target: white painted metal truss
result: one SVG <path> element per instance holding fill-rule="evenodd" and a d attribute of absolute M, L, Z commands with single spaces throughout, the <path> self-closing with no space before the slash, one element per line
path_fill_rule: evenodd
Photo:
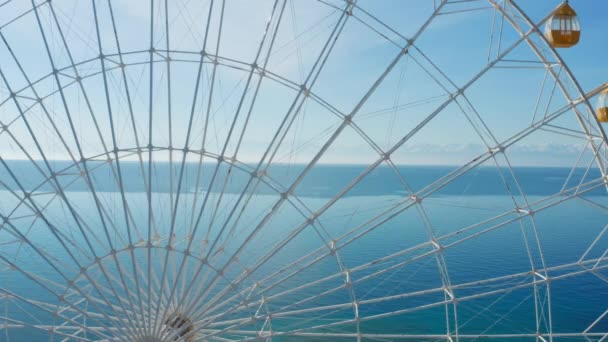
<path fill-rule="evenodd" d="M 435 0 L 431 12 L 412 33 L 405 34 L 368 8 L 372 3 L 332 0 L 309 1 L 277 0 L 265 2 L 256 34 L 255 52 L 248 59 L 232 55 L 225 45 L 247 46 L 245 39 L 236 43 L 222 34 L 239 25 L 248 25 L 227 14 L 232 1 L 212 0 L 201 2 L 156 0 L 126 4 L 116 0 L 69 1 L 4 1 L 0 10 L 13 15 L 0 19 L 1 145 L 8 146 L 0 157 L 3 170 L 0 239 L 0 341 L 20 341 L 30 333 L 33 340 L 74 341 L 379 340 L 468 341 L 496 339 L 515 341 L 607 341 L 608 309 L 587 323 L 584 331 L 555 329 L 552 314 L 569 309 L 555 305 L 554 285 L 590 276 L 607 286 L 608 250 L 605 239 L 608 226 L 599 228 L 583 253 L 562 264 L 546 262 L 537 216 L 576 200 L 606 214 L 606 198 L 586 195 L 606 186 L 606 136 L 589 101 L 605 88 L 585 94 L 559 55 L 549 45 L 539 30 L 548 17 L 534 23 L 513 0 Z M 405 147 L 452 107 L 484 146 L 451 171 L 419 188 L 398 169 Z M 541 70 L 544 75 L 530 121 L 506 136 L 487 123 L 487 115 L 476 108 L 469 92 L 490 73 L 499 70 Z M 486 60 L 471 76 L 457 79 L 418 44 L 438 19 L 475 17 L 481 13 L 493 15 Z M 528 197 L 511 162 L 519 145 L 529 137 L 542 133 L 582 143 L 570 175 L 551 195 Z M 464 281 L 448 271 L 449 252 L 513 225 L 519 228 L 529 262 L 527 268 L 503 274 L 480 270 L 483 278 Z M 480 220 L 439 230 L 428 207 L 433 202 L 458 206 L 465 217 L 480 208 L 439 196 L 441 190 L 486 166 L 494 167 L 512 201 L 509 207 L 492 212 Z M 335 86 L 325 73 L 341 78 L 332 61 L 345 35 L 354 25 L 372 35 L 387 53 L 377 57 L 380 66 L 363 90 L 346 105 L 328 90 Z M 336 194 L 313 201 L 299 196 L 299 190 L 321 162 L 331 162 L 336 146 L 354 144 L 343 136 L 353 136 L 372 152 L 358 175 L 346 179 Z M 367 107 L 390 77 L 405 73 L 405 62 L 417 69 L 442 93 L 438 96 L 371 109 Z M 341 217 L 349 195 L 380 167 L 389 167 L 404 195 L 397 200 L 377 201 Z M 393 250 L 368 243 L 369 237 L 409 212 L 418 218 L 426 238 Z M 426 112 L 405 130 L 378 135 L 368 130 L 363 119 L 420 105 Z M 132 48 L 143 39 L 125 38 L 133 27 L 121 13 L 131 6 L 145 7 L 145 49 Z M 512 322 L 510 331 L 495 332 L 494 325 L 503 323 L 521 304 L 533 311 L 529 330 Z M 42 54 L 23 56 L 19 40 L 20 23 L 30 28 Z M 437 283 L 407 285 L 419 264 L 438 273 Z M 180 49 L 170 32 L 181 23 L 198 48 Z M 313 6 L 320 13 L 302 33 L 283 38 Z M 308 107 L 313 107 L 325 117 L 308 136 L 304 122 Z M 432 311 L 442 329 L 425 329 L 407 322 L 420 322 Z M 276 177 L 271 168 L 295 163 L 288 177 Z M 266 121 L 272 134 L 252 132 L 251 124 Z M 491 323 L 478 330 L 467 328 L 479 315 Z M 158 175 L 156 160 L 170 163 L 168 175 Z M 342 47 L 342 56 L 357 65 L 357 56 Z M 137 177 L 125 175 L 126 162 L 137 167 Z M 342 255 L 356 247 L 361 257 L 347 260 Z M 313 40 L 319 46 L 303 58 L 305 46 Z M 521 293 L 521 302 L 504 304 L 505 298 Z M 256 153 L 240 152 L 255 143 L 263 147 Z M 80 16 L 90 32 L 74 29 Z M 297 72 L 285 72 L 281 63 L 293 63 Z M 533 58 L 513 57 L 523 47 Z M 298 134 L 305 134 L 306 144 L 294 144 Z M 166 193 L 157 192 L 163 181 L 170 185 Z M 271 57 L 287 48 L 291 52 L 278 59 Z M 97 189 L 101 178 L 112 188 Z M 236 178 L 246 180 L 231 193 Z M 35 185 L 24 169 L 40 178 Z M 145 190 L 133 195 L 133 187 Z"/>

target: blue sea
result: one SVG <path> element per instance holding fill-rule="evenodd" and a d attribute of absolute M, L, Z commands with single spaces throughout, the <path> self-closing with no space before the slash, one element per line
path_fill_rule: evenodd
<path fill-rule="evenodd" d="M 310 212 L 322 211 L 314 225 L 303 230 L 224 298 L 271 276 L 273 280 L 252 291 L 251 299 L 270 298 L 265 304 L 220 317 L 227 320 L 274 313 L 271 331 L 301 330 L 311 334 L 298 337 L 277 336 L 273 340 L 321 341 L 323 333 L 356 333 L 356 323 L 330 324 L 354 318 L 354 307 L 338 305 L 356 302 L 363 340 L 399 340 L 398 335 L 438 335 L 431 338 L 409 338 L 416 341 L 446 341 L 445 334 L 476 335 L 529 334 L 524 337 L 503 337 L 507 341 L 538 341 L 534 334 L 556 334 L 554 341 L 597 341 L 600 337 L 579 338 L 559 335 L 584 331 L 608 309 L 608 261 L 600 259 L 608 249 L 608 237 L 601 234 L 608 221 L 608 195 L 597 170 L 538 167 L 516 167 L 511 170 L 480 166 L 463 174 L 447 184 L 436 187 L 457 168 L 445 166 L 380 166 L 367 174 L 365 165 L 317 165 L 305 176 L 280 208 L 243 249 L 236 263 L 225 271 L 226 279 L 235 279 L 306 221 Z M 120 163 L 125 197 L 132 213 L 132 223 L 147 238 L 148 204 L 145 179 L 152 179 L 152 201 L 156 235 L 169 236 L 175 192 L 182 187 L 174 225 L 177 238 L 188 236 L 195 210 L 207 197 L 209 210 L 202 215 L 196 242 L 218 240 L 218 246 L 226 247 L 209 259 L 217 267 L 230 261 L 230 251 L 235 251 L 281 197 L 280 192 L 300 176 L 304 165 L 274 165 L 267 169 L 266 182 L 254 187 L 249 184 L 252 165 L 238 166 L 186 163 L 179 184 L 180 163 L 153 162 L 152 175 L 136 161 Z M 85 244 L 66 205 L 56 198 L 53 185 L 45 181 L 48 171 L 45 164 L 10 160 L 0 171 L 0 207 L 3 217 L 10 214 L 14 229 L 23 233 L 58 265 L 67 265 L 63 271 L 78 283 L 86 283 L 43 221 L 31 218 L 31 210 L 14 199 L 25 189 L 43 209 L 45 216 L 75 242 Z M 1 330 L 3 323 L 27 322 L 36 325 L 63 323 L 33 305 L 14 298 L 0 301 L 0 341 L 60 341 L 64 337 L 28 327 Z M 116 249 L 124 248 L 125 233 L 121 194 L 109 163 L 87 162 L 96 196 L 106 210 L 106 223 L 117 225 L 109 239 Z M 79 169 L 66 162 L 55 161 L 50 165 L 74 209 L 86 224 L 103 238 L 99 216 L 89 185 Z M 51 288 L 58 289 L 66 282 L 30 247 L 14 243 L 14 235 L 5 227 L 0 230 L 0 254 L 23 270 L 48 280 Z M 24 298 L 54 304 L 58 299 L 22 272 L 8 270 L 4 261 L 0 275 L 0 287 Z M 220 295 L 229 284 L 222 281 L 216 284 L 194 274 L 194 262 L 188 262 L 182 284 L 194 284 L 209 296 Z M 221 235 L 222 222 L 231 222 L 230 209 L 236 205 L 243 217 Z M 365 171 L 366 175 L 330 207 L 326 204 Z M 161 248 L 153 253 L 154 268 L 160 273 L 166 253 Z M 307 267 L 302 266 L 322 255 L 333 242 L 339 251 Z M 263 320 L 243 325 L 240 329 L 269 331 Z M 588 332 L 608 332 L 608 317 L 602 318 Z M 101 256 L 108 254 L 110 245 L 103 240 L 92 248 Z M 210 316 L 237 304 L 226 299 L 225 307 L 206 312 Z M 246 188 L 252 197 L 245 205 L 238 197 Z M 180 264 L 185 257 L 170 255 L 170 263 Z M 233 339 L 244 338 L 234 331 L 220 336 Z M 87 252 L 73 251 L 79 260 L 86 260 Z M 421 195 L 420 204 L 411 206 L 412 196 Z M 195 253 L 205 254 L 210 245 L 202 245 Z M 128 255 L 118 253 L 120 262 L 129 263 Z M 437 291 L 448 278 L 449 291 Z M 93 265 L 90 272 L 106 285 Z M 101 307 L 81 306 L 88 311 L 105 310 Z M 144 251 L 134 257 L 146 264 Z M 490 339 L 483 337 L 459 339 L 481 341 Z M 217 323 L 213 329 L 223 329 L 227 323 Z M 347 273 L 351 284 L 343 287 Z M 330 340 L 355 340 L 352 336 Z M 109 272 L 120 272 L 108 263 Z M 373 334 L 396 334 L 386 338 Z M 539 286 L 528 286 L 535 278 Z M 451 293 L 457 300 L 447 301 Z M 434 252 L 441 245 L 441 253 Z"/>

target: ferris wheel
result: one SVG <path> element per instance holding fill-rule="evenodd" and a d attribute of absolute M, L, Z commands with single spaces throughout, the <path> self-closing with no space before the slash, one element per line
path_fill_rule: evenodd
<path fill-rule="evenodd" d="M 607 138 L 602 123 L 608 121 L 608 85 L 585 92 L 556 49 L 572 48 L 586 39 L 572 4 L 546 1 L 532 5 L 513 0 L 421 0 L 417 1 L 293 0 L 241 1 L 7 0 L 0 8 L 0 341 L 364 341 L 608 341 L 608 253 Z"/>

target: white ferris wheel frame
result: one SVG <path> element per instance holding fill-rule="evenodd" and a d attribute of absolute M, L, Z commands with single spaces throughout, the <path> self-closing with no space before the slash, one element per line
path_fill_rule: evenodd
<path fill-rule="evenodd" d="M 182 242 L 172 239 L 186 153 L 198 155 L 201 161 L 205 158 L 217 161 L 211 184 L 214 184 L 221 163 L 251 175 L 246 190 L 261 183 L 273 189 L 281 197 L 242 245 L 251 241 L 254 233 L 261 230 L 282 205 L 291 205 L 302 215 L 302 223 L 286 239 L 269 251 L 237 279 L 226 279 L 232 285 L 208 299 L 209 289 L 198 298 L 183 296 L 178 306 L 186 308 L 193 318 L 205 313 L 218 313 L 205 317 L 191 334 L 202 334 L 206 339 L 222 340 L 221 334 L 238 330 L 240 334 L 252 336 L 243 340 L 270 339 L 281 335 L 308 337 L 308 338 L 337 338 L 338 337 L 362 338 L 413 339 L 421 338 L 455 341 L 483 338 L 509 339 L 515 336 L 547 341 L 564 337 L 596 338 L 601 341 L 608 338 L 608 332 L 588 332 L 608 313 L 608 310 L 584 331 L 575 333 L 552 332 L 550 283 L 583 274 L 594 273 L 608 265 L 600 265 L 608 258 L 606 253 L 600 259 L 585 259 L 585 255 L 576 263 L 547 268 L 539 245 L 543 265 L 528 272 L 474 282 L 476 284 L 520 280 L 521 283 L 515 286 L 507 286 L 473 296 L 459 297 L 454 292 L 473 284 L 452 284 L 442 251 L 513 222 L 528 219 L 536 240 L 529 243 L 539 244 L 534 214 L 606 185 L 606 154 L 601 152 L 608 141 L 605 131 L 595 117 L 593 108 L 588 100 L 606 88 L 604 85 L 586 94 L 558 53 L 547 42 L 540 29 L 549 16 L 534 24 L 513 0 L 489 0 L 488 2 L 520 35 L 520 40 L 502 49 L 494 59 L 489 59 L 488 65 L 462 86 L 459 87 L 428 59 L 427 62 L 452 84 L 445 85 L 452 95 L 391 148 L 383 149 L 352 120 L 361 108 L 403 56 L 416 47 L 415 42 L 435 17 L 446 14 L 442 11 L 451 1 L 444 0 L 437 3 L 435 10 L 414 36 L 407 39 L 359 6 L 355 1 L 345 1 L 342 14 L 303 85 L 285 78 L 267 69 L 268 57 L 264 65 L 257 65 L 265 43 L 270 39 L 270 47 L 267 52 L 269 55 L 276 34 L 268 29 L 277 14 L 281 16 L 288 0 L 276 0 L 253 64 L 217 55 L 221 39 L 218 37 L 215 53 L 206 52 L 206 41 L 201 53 L 171 50 L 167 34 L 166 49 L 160 49 L 154 46 L 154 5 L 151 6 L 150 50 L 122 52 L 118 44 L 118 54 L 104 54 L 101 39 L 99 38 L 99 26 L 95 12 L 100 57 L 78 63 L 70 55 L 71 65 L 57 69 L 51 55 L 37 8 L 49 4 L 67 52 L 70 50 L 53 10 L 52 2 L 31 3 L 54 71 L 45 77 L 54 78 L 70 121 L 70 110 L 63 89 L 74 84 L 87 97 L 82 77 L 76 67 L 85 63 L 100 60 L 101 71 L 88 75 L 89 78 L 101 74 L 104 84 L 110 122 L 113 120 L 106 73 L 113 69 L 122 70 L 122 77 L 127 85 L 124 68 L 130 65 L 123 62 L 123 54 L 149 54 L 150 75 L 154 73 L 157 57 L 165 58 L 167 71 L 170 73 L 172 54 L 188 55 L 193 59 L 184 62 L 199 62 L 199 78 L 203 63 L 213 64 L 214 75 L 218 65 L 248 72 L 246 90 L 252 81 L 256 94 L 264 78 L 282 84 L 298 93 L 263 157 L 255 167 L 224 154 L 227 146 L 219 154 L 206 151 L 203 145 L 199 151 L 188 148 L 192 125 L 189 125 L 184 148 L 170 146 L 153 146 L 151 124 L 154 112 L 153 98 L 154 78 L 151 76 L 149 85 L 149 141 L 140 143 L 136 133 L 137 146 L 127 149 L 118 148 L 113 128 L 111 148 L 104 145 L 105 154 L 86 157 L 79 146 L 78 156 L 71 153 L 65 142 L 75 168 L 87 179 L 86 183 L 95 199 L 98 213 L 104 224 L 103 231 L 111 248 L 105 255 L 98 255 L 92 246 L 96 242 L 88 238 L 97 238 L 72 206 L 57 178 L 61 172 L 53 171 L 35 135 L 30 128 L 32 140 L 35 140 L 45 165 L 41 165 L 41 172 L 48 175 L 44 183 L 54 188 L 58 197 L 68 208 L 88 246 L 77 246 L 85 250 L 88 248 L 94 262 L 84 266 L 71 251 L 78 244 L 60 231 L 46 216 L 44 210 L 33 199 L 35 190 L 29 192 L 19 183 L 18 176 L 11 173 L 21 191 L 11 191 L 20 200 L 19 206 L 26 206 L 43 221 L 82 271 L 76 280 L 63 275 L 64 266 L 39 249 L 11 222 L 13 213 L 2 213 L 3 227 L 23 243 L 30 245 L 69 285 L 47 284 L 48 281 L 29 272 L 0 253 L 0 260 L 34 282 L 54 293 L 66 304 L 53 307 L 49 304 L 22 297 L 0 286 L 1 297 L 21 301 L 54 315 L 65 322 L 61 325 L 39 325 L 0 316 L 5 321 L 4 329 L 27 328 L 52 332 L 66 340 L 88 341 L 81 333 L 87 333 L 100 339 L 129 341 L 130 338 L 138 338 L 143 342 L 151 331 L 155 336 L 163 333 L 164 327 L 157 320 L 168 315 L 169 306 L 149 305 L 142 298 L 153 299 L 152 284 L 160 280 L 160 297 L 156 300 L 163 301 L 164 291 L 170 289 L 167 302 L 172 302 L 187 259 L 199 264 L 195 278 L 203 271 L 210 272 L 211 285 L 221 280 L 225 271 L 238 258 L 241 248 L 228 258 L 229 261 L 221 267 L 214 267 L 208 261 L 217 242 L 219 235 L 203 258 L 191 253 L 199 221 L 210 192 L 206 194 L 196 222 Z M 379 261 L 387 261 L 398 256 L 390 255 L 350 269 L 340 269 L 339 272 L 301 287 L 275 295 L 274 298 L 332 279 L 344 278 L 344 288 L 352 297 L 352 302 L 316 308 L 320 312 L 341 308 L 353 308 L 353 319 L 291 331 L 242 331 L 238 327 L 251 322 L 251 320 L 270 321 L 272 318 L 297 314 L 298 310 L 275 312 L 218 324 L 228 314 L 251 306 L 261 306 L 266 299 L 250 300 L 245 294 L 255 290 L 258 283 L 242 287 L 248 276 L 272 257 L 308 226 L 316 226 L 321 235 L 329 235 L 318 218 L 365 177 L 383 163 L 395 168 L 390 156 L 447 106 L 459 99 L 470 104 L 464 92 L 511 51 L 525 41 L 546 67 L 556 60 L 562 74 L 556 73 L 553 67 L 546 68 L 569 104 L 503 142 L 494 139 L 487 152 L 417 192 L 411 191 L 405 179 L 400 179 L 409 192 L 407 199 L 389 208 L 342 236 L 329 240 L 326 246 L 310 253 L 321 253 L 302 267 L 300 258 L 277 271 L 276 275 L 287 270 L 296 274 L 328 257 L 340 261 L 339 250 L 404 211 L 414 207 L 428 226 L 429 242 L 401 251 L 399 255 L 419 250 L 423 252 L 413 258 L 372 274 L 374 277 L 425 257 L 435 257 L 443 286 L 425 291 L 398 295 L 400 298 L 435 293 L 443 293 L 445 301 L 389 312 L 372 317 L 360 317 L 358 307 L 396 298 L 392 296 L 359 301 L 352 286 L 351 273 L 368 268 Z M 602 177 L 522 207 L 516 206 L 512 211 L 484 221 L 488 228 L 447 244 L 442 241 L 479 227 L 475 224 L 444 236 L 435 236 L 423 204 L 424 199 L 436 192 L 473 168 L 493 159 L 516 143 L 564 113 L 573 111 L 592 149 Z M 154 214 L 152 209 L 152 180 L 143 178 L 147 190 L 148 222 L 147 233 L 130 231 L 136 228 L 129 219 L 124 220 L 129 237 L 125 248 L 114 247 L 110 237 L 112 221 L 105 225 L 104 217 L 108 216 L 96 193 L 90 174 L 93 170 L 87 165 L 87 161 L 108 160 L 117 164 L 110 169 L 121 191 L 125 219 L 130 216 L 128 202 L 126 199 L 119 160 L 126 155 L 138 156 L 141 167 L 152 173 L 153 152 L 168 151 L 170 154 L 183 152 L 177 191 L 170 196 L 175 196 L 175 206 L 172 208 L 171 233 L 168 236 L 159 237 L 154 226 Z M 349 114 L 340 111 L 314 92 L 313 87 L 347 20 L 359 20 L 358 12 L 408 43 L 402 46 L 378 32 L 401 50 Z M 375 162 L 318 210 L 310 209 L 292 193 L 346 127 L 351 127 L 379 154 Z M 458 334 L 457 303 L 490 295 L 505 293 L 519 288 L 534 287 L 536 310 L 537 332 L 529 334 L 474 335 Z M 341 120 L 341 124 L 290 186 L 271 178 L 266 171 L 306 98 L 322 106 Z M 447 333 L 442 335 L 420 335 L 420 334 L 369 334 L 360 331 L 361 322 L 437 306 L 453 309 L 454 321 L 446 314 Z M 17 99 L 22 90 L 30 89 L 38 96 L 34 87 L 41 80 L 31 81 L 23 69 L 19 66 L 28 86 L 20 90 L 12 89 L 1 67 L 0 75 L 5 86 L 11 93 L 6 101 L 12 101 L 18 109 L 19 116 L 27 124 L 27 109 Z M 122 269 L 116 255 L 129 254 L 133 263 L 133 272 L 119 272 L 119 277 L 106 272 L 102 262 L 114 262 L 119 270 Z M 173 284 L 165 284 L 169 255 L 180 253 L 182 260 Z M 90 268 L 98 268 L 110 284 L 122 284 L 127 293 L 122 295 L 112 286 L 105 288 L 89 275 Z M 308 330 L 355 324 L 356 331 L 351 333 L 317 333 Z M 160 277 L 152 266 L 152 249 L 166 250 Z M 474 112 L 469 121 L 479 130 L 493 137 L 480 115 Z M 141 279 L 140 271 L 148 280 L 133 294 L 128 291 L 127 281 L 138 283 Z M 241 297 L 243 306 L 235 306 L 228 311 L 218 312 L 233 297 Z M 135 253 L 140 248 L 147 255 L 146 270 L 137 265 Z M 60 74 L 72 70 L 76 76 L 70 84 L 62 84 Z M 243 191 L 238 197 L 238 202 L 251 200 L 252 192 Z M 95 313 L 95 309 L 104 304 L 113 310 L 114 316 L 111 316 L 102 309 Z M 86 325 L 74 318 L 75 314 L 99 325 Z M 10 126 L 2 122 L 2 133 L 10 134 Z M 241 109 L 240 104 L 230 129 L 231 134 Z M 531 38 L 534 35 L 545 43 L 538 47 Z M 236 288 L 243 288 L 227 300 L 224 297 Z M 272 287 L 290 278 L 284 277 L 266 286 Z M 540 321 L 547 320 L 549 331 L 543 331 Z M 85 301 L 93 310 L 91 313 L 80 305 Z M 116 305 L 104 296 L 112 296 L 119 299 Z M 1 156 L 0 161 L 10 173 L 10 168 Z M 89 291 L 95 290 L 102 298 L 91 296 Z M 171 339 L 179 332 L 164 332 Z M 52 289 L 53 286 L 65 289 L 62 294 Z M 540 298 L 543 291 L 548 300 L 543 304 Z M 513 178 L 517 181 L 510 164 L 506 164 Z M 117 45 L 120 38 L 115 27 L 114 33 Z M 71 129 L 78 145 L 78 137 L 73 126 Z M 35 102 L 43 107 L 43 96 Z M 138 243 L 131 234 L 143 237 Z M 21 148 L 30 160 L 34 160 L 22 146 Z M 7 42 L 0 29 L 0 36 L 8 48 Z M 171 80 L 169 76 L 167 88 L 170 94 Z M 231 215 L 239 215 L 234 205 Z M 79 286 L 79 281 L 89 285 L 89 288 Z M 103 134 L 95 127 L 103 143 Z M 19 65 L 19 59 L 11 53 L 14 60 Z M 182 249 L 175 247 L 180 244 L 187 246 Z M 118 64 L 112 64 L 113 59 L 118 58 Z M 525 195 L 517 183 L 518 192 Z M 213 93 L 214 82 L 208 92 Z M 307 313 L 314 312 L 315 309 L 306 309 Z M 93 108 L 88 106 L 94 119 Z M 190 285 L 185 292 L 193 291 Z M 227 229 L 228 219 L 222 229 Z M 606 232 L 606 227 L 596 241 Z M 207 20 L 207 31 L 211 21 Z"/>

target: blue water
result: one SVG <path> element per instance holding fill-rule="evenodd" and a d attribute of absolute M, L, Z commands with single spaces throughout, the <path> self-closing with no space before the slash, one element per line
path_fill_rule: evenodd
<path fill-rule="evenodd" d="M 459 230 L 545 198 L 599 177 L 597 170 L 587 173 L 582 169 L 521 167 L 512 170 L 483 167 L 471 171 L 424 199 L 422 207 L 429 221 L 425 224 L 420 212 L 413 208 L 400 213 L 341 249 L 339 255 L 341 264 L 348 269 L 429 242 L 429 228 L 436 237 L 445 237 L 440 243 L 450 246 L 443 253 L 451 284 L 456 285 L 497 277 L 529 272 L 533 263 L 535 268 L 552 267 L 577 262 L 600 233 L 608 221 L 606 189 L 599 186 L 576 198 L 543 210 L 520 221 L 515 213 L 457 234 Z M 453 167 L 423 166 L 398 167 L 396 171 L 380 165 L 319 217 L 320 232 L 307 228 L 253 276 L 258 280 L 294 260 L 363 224 L 375 215 L 407 198 L 409 189 L 417 193 L 453 171 Z M 608 308 L 607 271 L 601 268 L 596 274 L 588 273 L 551 282 L 550 289 L 544 284 L 537 288 L 541 310 L 550 311 L 554 332 L 575 332 L 583 330 Z M 359 301 L 438 288 L 442 285 L 436 258 L 423 254 L 433 249 L 425 246 L 352 274 L 353 290 Z M 462 301 L 457 307 L 460 334 L 536 333 L 533 287 L 523 287 L 514 290 Z M 362 318 L 405 309 L 403 314 L 361 322 L 362 333 L 446 334 L 446 305 L 432 305 L 425 309 L 407 312 L 411 308 L 446 300 L 442 291 L 360 305 L 359 312 Z M 197 186 L 198 164 L 185 164 L 182 185 L 184 207 L 210 191 L 211 204 L 218 200 L 218 189 L 224 188 L 223 203 L 235 203 L 249 180 L 250 173 L 236 167 L 228 174 L 229 165 L 221 164 L 214 184 L 210 184 L 216 164 L 204 163 Z M 313 168 L 293 192 L 301 201 L 298 208 L 318 210 L 366 169 L 362 165 L 320 165 Z M 19 183 L 18 185 L 6 168 L 0 168 L 0 178 L 4 185 L 0 200 L 3 215 L 14 203 L 9 190 L 19 192 L 21 187 L 44 197 L 53 187 L 45 181 L 46 166 L 39 164 L 42 174 L 30 162 L 14 161 L 7 163 Z M 287 204 L 243 252 L 242 263 L 257 259 L 279 240 L 306 218 Z M 78 170 L 65 162 L 53 162 L 52 168 L 79 212 L 94 228 L 100 224 L 92 198 L 83 177 L 78 177 Z M 147 227 L 147 203 L 142 170 L 137 162 L 121 162 L 121 169 L 127 198 L 137 224 Z M 261 185 L 255 189 L 256 196 L 244 212 L 243 222 L 231 237 L 235 242 L 225 241 L 227 249 L 236 247 L 253 227 L 261 217 L 280 197 L 271 185 Z M 120 222 L 120 195 L 108 164 L 88 163 L 96 190 L 116 221 Z M 274 329 L 308 327 L 354 317 L 352 307 L 278 318 L 273 321 Z M 153 168 L 153 209 L 167 214 L 171 193 L 178 186 L 179 164 L 174 167 L 174 184 L 170 180 L 170 165 L 156 162 Z M 327 258 L 268 291 L 269 296 L 339 272 L 336 258 Z M 29 298 L 53 303 L 57 300 L 19 273 L 13 271 L 0 273 L 0 286 Z M 53 270 L 40 261 L 30 249 L 6 245 L 1 251 L 4 256 L 19 255 L 15 262 L 25 269 L 52 280 L 61 281 Z M 268 311 L 279 310 L 300 300 L 344 284 L 344 277 L 339 277 L 269 302 Z M 44 224 L 39 222 L 27 235 L 50 254 L 69 263 L 67 257 Z M 268 183 L 274 186 L 290 184 L 305 167 L 300 165 L 277 165 L 268 170 Z M 340 290 L 291 307 L 295 310 L 351 302 L 349 291 Z M 456 297 L 466 297 L 530 280 L 526 276 L 485 285 L 472 285 L 454 290 Z M 48 334 L 30 329 L 16 329 L 6 335 L 0 334 L 0 341 L 47 341 Z M 36 323 L 28 311 L 43 323 L 51 319 L 31 308 L 22 311 L 12 302 L 1 307 L 12 318 Z M 52 203 L 44 212 L 56 222 L 68 221 L 64 206 Z M 598 241 L 585 260 L 596 258 L 608 249 L 608 237 Z M 353 323 L 313 332 L 354 332 Z M 162 234 L 170 224 L 169 214 L 156 217 Z M 403 262 L 404 265 L 369 280 L 365 276 Z M 447 315 L 453 332 L 456 319 L 451 303 Z M 608 331 L 608 319 L 604 319 L 591 331 Z M 14 223 L 22 232 L 28 229 L 26 222 L 15 218 Z M 177 226 L 188 225 L 189 215 L 177 219 Z M 553 276 L 579 269 L 554 270 Z M 532 341 L 536 338 L 516 338 L 508 341 Z M 233 269 L 226 276 L 237 276 L 241 270 Z M 465 238 L 488 229 L 486 233 L 471 239 Z M 226 211 L 219 210 L 217 217 L 226 218 Z M 512 221 L 494 229 L 493 224 Z M 218 229 L 212 223 L 211 238 Z M 11 237 L 4 232 L 1 242 Z M 220 255 L 216 263 L 225 262 Z M 551 296 L 551 308 L 546 304 Z"/>
<path fill-rule="evenodd" d="M 516 177 L 526 195 L 549 195 L 558 192 L 571 173 L 569 184 L 573 186 L 583 179 L 589 180 L 599 178 L 598 169 L 592 169 L 586 174 L 583 168 L 574 169 L 554 167 L 514 167 L 512 175 L 506 167 L 499 170 L 495 167 L 479 167 L 459 177 L 457 181 L 440 190 L 437 194 L 450 195 L 506 195 L 505 180 L 513 192 L 518 193 L 512 177 Z M 359 165 L 317 165 L 310 171 L 297 188 L 296 195 L 306 197 L 330 197 L 334 195 L 357 176 L 366 170 L 367 166 Z M 394 170 L 382 164 L 364 178 L 360 185 L 348 192 L 347 196 L 403 195 L 405 189 L 397 180 Z M 398 166 L 397 170 L 413 190 L 417 191 L 455 170 L 457 167 L 441 166 Z M 209 185 L 217 163 L 185 163 L 182 184 L 183 191 L 188 192 L 218 190 Z M 49 176 L 48 168 L 41 161 L 36 164 L 41 171 L 37 170 L 30 161 L 10 161 L 9 164 L 12 171 L 19 176 L 19 180 L 25 188 L 40 191 L 49 191 L 51 186 L 43 181 Z M 146 188 L 141 180 L 147 173 L 148 163 L 143 161 L 143 170 L 138 162 L 120 162 L 123 179 L 123 187 L 126 192 L 145 192 Z M 73 176 L 79 172 L 72 162 L 56 161 L 50 163 L 53 171 L 69 191 L 89 191 L 84 179 L 73 182 Z M 94 162 L 87 162 L 97 191 L 104 192 L 119 191 L 113 178 L 109 177 L 111 170 L 110 163 Z M 276 183 L 290 185 L 304 169 L 303 165 L 276 164 L 269 167 L 266 174 Z M 170 174 L 171 168 L 169 163 L 154 162 L 152 174 L 153 179 L 152 192 L 165 193 L 171 190 Z M 245 165 L 231 168 L 232 175 L 224 193 L 240 193 L 250 176 L 247 170 L 254 169 L 256 165 Z M 18 188 L 5 167 L 0 167 L 0 178 L 11 189 Z M 173 166 L 174 182 L 174 190 L 177 186 L 181 163 L 176 161 Z M 224 175 L 230 167 L 228 163 L 221 163 L 217 175 Z M 262 187 L 256 190 L 261 194 L 275 194 L 273 190 L 267 187 Z M 595 189 L 591 194 L 604 195 L 603 189 Z M 200 185 L 196 188 L 196 175 L 200 172 Z"/>

